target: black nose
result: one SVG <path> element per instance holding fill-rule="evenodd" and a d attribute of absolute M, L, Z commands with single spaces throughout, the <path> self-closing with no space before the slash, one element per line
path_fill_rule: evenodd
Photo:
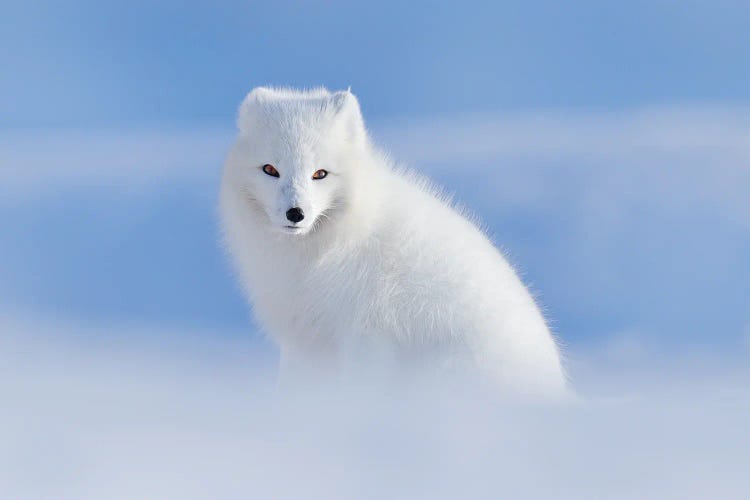
<path fill-rule="evenodd" d="M 301 222 L 304 218 L 304 214 L 301 208 L 295 207 L 290 209 L 286 212 L 286 216 L 288 220 L 294 223 Z"/>

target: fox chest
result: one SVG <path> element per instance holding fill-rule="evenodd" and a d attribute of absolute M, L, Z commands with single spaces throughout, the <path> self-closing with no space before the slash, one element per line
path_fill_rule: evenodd
<path fill-rule="evenodd" d="M 381 272 L 374 266 L 343 259 L 329 262 L 288 262 L 283 265 L 267 266 L 258 269 L 253 285 L 253 303 L 256 316 L 271 329 L 291 334 L 335 336 L 363 328 L 374 300 L 374 292 L 380 279 Z"/>

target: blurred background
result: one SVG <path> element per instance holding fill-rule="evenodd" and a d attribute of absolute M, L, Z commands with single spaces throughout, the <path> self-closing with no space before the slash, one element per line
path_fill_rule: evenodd
<path fill-rule="evenodd" d="M 169 379 L 160 400 L 203 383 L 203 394 L 225 391 L 225 402 L 240 397 L 257 372 L 272 373 L 276 352 L 256 329 L 219 243 L 216 212 L 218 183 L 223 158 L 233 138 L 235 112 L 244 95 L 256 85 L 353 87 L 375 140 L 400 161 L 433 178 L 478 216 L 531 286 L 568 353 L 574 382 L 583 393 L 602 374 L 657 372 L 666 365 L 679 366 L 671 380 L 739 380 L 745 389 L 750 345 L 750 29 L 750 4 L 732 0 L 420 2 L 257 1 L 0 1 L 0 254 L 0 383 L 18 426 L 29 425 L 29 416 L 65 411 L 64 399 L 84 404 L 117 390 L 132 396 L 116 400 L 129 409 L 144 404 L 143 393 Z M 28 452 L 33 467 L 16 466 L 12 492 L 56 467 L 40 465 L 34 452 Z M 16 440 L 6 461 L 18 464 L 18 450 L 36 449 L 9 430 Z M 56 443 L 69 429 L 32 442 Z M 646 385 L 664 380 L 655 374 Z"/>

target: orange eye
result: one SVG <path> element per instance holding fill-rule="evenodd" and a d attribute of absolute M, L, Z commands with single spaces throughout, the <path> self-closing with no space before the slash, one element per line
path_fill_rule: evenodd
<path fill-rule="evenodd" d="M 317 180 L 319 180 L 325 178 L 328 174 L 329 173 L 325 170 L 322 169 L 318 170 L 312 175 L 312 179 Z"/>
<path fill-rule="evenodd" d="M 279 178 L 281 176 L 275 167 L 269 164 L 265 164 L 262 168 L 263 172 L 270 176 Z"/>

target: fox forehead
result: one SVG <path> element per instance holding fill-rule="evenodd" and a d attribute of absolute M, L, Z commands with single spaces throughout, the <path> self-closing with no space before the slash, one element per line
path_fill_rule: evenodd
<path fill-rule="evenodd" d="M 292 170 L 306 170 L 316 165 L 323 159 L 330 156 L 329 152 L 334 148 L 336 144 L 329 144 L 326 140 L 326 135 L 316 129 L 312 129 L 298 124 L 291 128 L 288 123 L 270 122 L 258 128 L 256 133 L 248 134 L 244 139 L 248 154 L 257 164 L 269 163 L 281 170 L 288 172 Z"/>
<path fill-rule="evenodd" d="M 245 133 L 240 135 L 253 146 L 256 153 L 266 156 L 268 161 L 285 162 L 287 167 L 313 161 L 319 156 L 325 156 L 329 150 L 336 147 L 335 134 L 332 133 L 332 125 L 329 118 L 321 113 L 313 106 L 302 107 L 298 106 L 288 106 L 285 102 L 272 106 L 257 107 L 250 118 L 253 122 L 246 124 Z"/>

